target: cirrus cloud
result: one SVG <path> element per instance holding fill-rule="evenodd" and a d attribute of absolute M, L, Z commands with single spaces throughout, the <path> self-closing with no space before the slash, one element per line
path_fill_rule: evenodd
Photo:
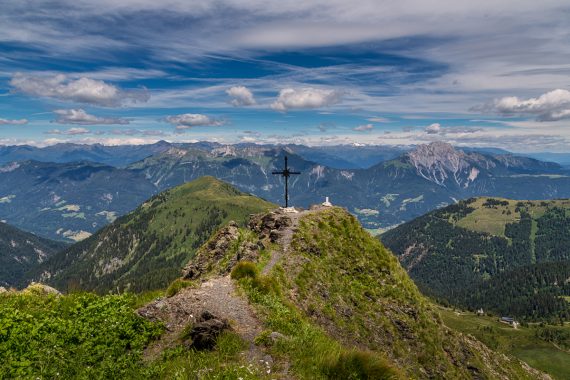
<path fill-rule="evenodd" d="M 129 120 L 121 118 L 112 118 L 98 117 L 94 115 L 89 114 L 82 109 L 61 109 L 53 111 L 57 116 L 55 122 L 61 124 L 95 125 L 106 125 L 119 124 L 123 125 L 131 123 Z"/>
<path fill-rule="evenodd" d="M 480 111 L 490 111 L 505 115 L 536 115 L 537 121 L 555 121 L 570 118 L 570 91 L 562 89 L 556 89 L 545 93 L 536 98 L 521 99 L 515 96 L 504 97 L 495 100 L 493 103 L 473 108 L 473 110 Z"/>
<path fill-rule="evenodd" d="M 339 102 L 343 94 L 342 92 L 334 89 L 328 89 L 307 87 L 305 88 L 285 88 L 280 91 L 277 100 L 271 104 L 271 108 L 277 111 L 284 112 L 291 109 L 311 109 L 329 106 Z"/>
<path fill-rule="evenodd" d="M 240 106 L 246 106 L 255 105 L 256 101 L 252 93 L 247 87 L 243 86 L 235 86 L 226 90 L 226 92 L 232 99 L 231 104 L 237 107 Z"/>
<path fill-rule="evenodd" d="M 220 126 L 226 123 L 222 120 L 215 119 L 203 114 L 196 114 L 186 113 L 167 117 L 166 121 L 173 125 L 175 125 L 177 130 L 189 129 L 193 127 L 204 126 Z"/>
<path fill-rule="evenodd" d="M 0 125 L 24 125 L 28 123 L 28 120 L 26 119 L 6 119 L 0 118 Z"/>
<path fill-rule="evenodd" d="M 100 80 L 96 80 L 85 77 L 77 79 L 70 79 L 62 74 L 49 77 L 28 75 L 20 73 L 16 73 L 11 79 L 10 84 L 13 88 L 12 92 L 17 92 L 32 96 L 43 97 L 107 107 L 119 107 L 129 103 L 145 102 L 149 100 L 149 95 L 146 89 L 130 90 L 123 90 L 116 86 Z"/>
<path fill-rule="evenodd" d="M 78 127 L 74 127 L 66 130 L 62 130 L 56 129 L 46 132 L 46 134 L 55 135 L 66 135 L 71 136 L 88 134 L 92 132 L 91 131 L 85 128 Z"/>

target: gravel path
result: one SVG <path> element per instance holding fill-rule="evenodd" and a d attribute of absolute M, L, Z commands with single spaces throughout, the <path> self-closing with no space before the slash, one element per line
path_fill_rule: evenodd
<path fill-rule="evenodd" d="M 262 330 L 262 326 L 247 301 L 235 293 L 235 287 L 229 276 L 212 279 L 201 284 L 200 288 L 185 288 L 173 297 L 156 300 L 138 310 L 139 314 L 151 320 L 162 321 L 165 325 L 167 330 L 160 340 L 148 347 L 145 353 L 145 357 L 150 360 L 156 358 L 165 348 L 174 347 L 181 332 L 190 323 L 195 323 L 203 311 L 208 311 L 218 317 L 228 319 L 234 331 L 250 344 L 250 356 L 259 357 L 262 353 L 253 343 L 254 339 Z"/>

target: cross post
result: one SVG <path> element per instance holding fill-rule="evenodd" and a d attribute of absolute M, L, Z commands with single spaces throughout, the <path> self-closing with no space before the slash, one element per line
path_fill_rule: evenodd
<path fill-rule="evenodd" d="M 285 181 L 285 208 L 288 208 L 288 197 L 289 199 L 288 190 L 288 180 L 291 175 L 297 175 L 302 174 L 299 172 L 291 171 L 288 166 L 288 158 L 286 155 L 284 158 L 285 163 L 284 164 L 284 169 L 281 171 L 273 171 L 272 174 L 275 175 L 280 175 L 284 177 Z"/>

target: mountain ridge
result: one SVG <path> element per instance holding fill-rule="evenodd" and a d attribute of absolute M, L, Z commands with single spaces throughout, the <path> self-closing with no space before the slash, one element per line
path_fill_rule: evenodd
<path fill-rule="evenodd" d="M 195 251 L 217 228 L 231 220 L 242 222 L 252 213 L 259 212 L 275 207 L 273 204 L 243 193 L 229 185 L 211 177 L 204 177 L 160 193 L 145 202 L 132 212 L 118 219 L 92 236 L 56 255 L 28 274 L 28 278 L 42 281 L 64 290 L 82 289 L 104 293 L 109 291 L 120 292 L 127 290 L 139 292 L 167 286 L 178 274 L 181 267 L 191 258 Z"/>

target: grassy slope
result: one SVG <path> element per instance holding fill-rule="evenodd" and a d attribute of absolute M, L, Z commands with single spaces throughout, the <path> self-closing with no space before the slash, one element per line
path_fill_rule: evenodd
<path fill-rule="evenodd" d="M 521 216 L 517 208 L 517 204 L 521 201 L 498 198 L 492 198 L 504 202 L 508 202 L 508 205 L 498 205 L 493 208 L 484 207 L 483 204 L 487 201 L 488 197 L 482 197 L 469 204 L 470 207 L 474 208 L 473 212 L 457 221 L 458 226 L 474 231 L 486 233 L 497 236 L 505 237 L 505 225 L 509 223 L 514 223 L 520 221 Z M 533 219 L 540 218 L 549 207 L 560 207 L 570 210 L 570 200 L 562 200 L 534 201 L 524 201 L 526 208 Z"/>
<path fill-rule="evenodd" d="M 449 309 L 441 308 L 440 312 L 446 325 L 454 329 L 474 336 L 495 350 L 513 355 L 534 367 L 548 373 L 558 379 L 566 379 L 570 371 L 570 351 L 558 348 L 552 343 L 536 338 L 537 327 L 521 327 L 516 330 L 509 326 L 497 321 L 497 317 L 479 316 L 472 313 L 464 312 L 459 313 Z M 565 327 L 548 327 L 549 329 L 564 330 L 570 335 L 570 325 L 566 324 Z"/>
<path fill-rule="evenodd" d="M 119 219 L 93 236 L 54 257 L 34 274 L 37 276 L 46 270 L 52 273 L 49 283 L 62 290 L 78 288 L 100 292 L 106 292 L 110 290 L 121 290 L 142 291 L 166 287 L 172 280 L 180 275 L 180 269 L 194 254 L 196 250 L 217 228 L 231 220 L 243 223 L 251 213 L 256 213 L 273 208 L 273 204 L 240 192 L 231 186 L 211 177 L 204 177 L 164 192 L 152 198 L 131 213 Z"/>
<path fill-rule="evenodd" d="M 389 358 L 412 377 L 465 378 L 478 375 L 494 378 L 500 374 L 512 378 L 528 378 L 519 364 L 500 355 L 491 354 L 478 343 L 460 336 L 444 327 L 437 312 L 421 294 L 394 257 L 375 239 L 362 229 L 357 220 L 340 209 L 334 208 L 305 218 L 293 240 L 293 251 L 282 264 L 282 270 L 275 271 L 283 288 L 291 288 L 287 293 L 291 299 L 313 322 L 325 328 L 327 332 L 347 345 L 354 345 L 378 352 Z"/>

